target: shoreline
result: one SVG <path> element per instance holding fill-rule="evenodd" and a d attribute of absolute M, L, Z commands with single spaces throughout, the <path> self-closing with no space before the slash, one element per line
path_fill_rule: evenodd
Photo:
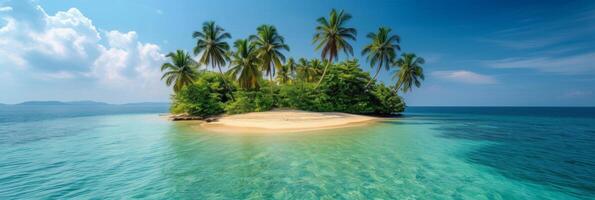
<path fill-rule="evenodd" d="M 196 127 L 207 131 L 229 133 L 284 133 L 303 132 L 332 129 L 360 126 L 374 123 L 384 118 L 336 112 L 312 112 L 297 110 L 273 110 L 264 112 L 255 112 L 240 114 L 221 116 L 208 121 L 200 120 Z"/>

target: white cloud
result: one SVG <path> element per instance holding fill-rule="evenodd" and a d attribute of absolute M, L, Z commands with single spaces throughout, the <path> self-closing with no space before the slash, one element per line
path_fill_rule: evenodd
<path fill-rule="evenodd" d="M 8 12 L 13 10 L 13 8 L 9 6 L 3 6 L 5 7 L 0 7 L 0 12 Z"/>
<path fill-rule="evenodd" d="M 47 14 L 41 7 L 27 4 L 16 6 L 14 12 L 4 16 L 3 19 L 9 23 L 0 29 L 0 52 L 10 52 L 0 56 L 9 62 L 14 61 L 6 64 L 14 64 L 28 68 L 34 68 L 41 71 L 52 72 L 65 70 L 72 71 L 84 71 L 88 69 L 94 58 L 98 56 L 98 49 L 101 38 L 97 30 L 93 25 L 90 19 L 86 18 L 78 9 L 72 8 L 67 11 L 61 11 L 52 16 Z"/>
<path fill-rule="evenodd" d="M 106 94 L 112 96 L 116 93 L 149 97 L 161 97 L 167 99 L 169 91 L 160 80 L 159 66 L 164 62 L 165 58 L 158 45 L 139 41 L 135 31 L 123 32 L 115 30 L 100 33 L 91 20 L 75 8 L 71 8 L 66 11 L 60 11 L 53 15 L 49 15 L 39 6 L 27 1 L 18 1 L 9 9 L 13 12 L 0 12 L 0 20 L 5 21 L 4 25 L 0 24 L 0 69 L 14 75 L 19 74 L 32 80 L 51 82 L 53 80 L 72 81 L 74 85 L 76 81 L 94 82 L 98 88 L 109 88 L 114 93 Z M 141 99 L 145 101 L 152 99 Z"/>
<path fill-rule="evenodd" d="M 434 77 L 441 79 L 450 81 L 466 83 L 471 84 L 493 84 L 497 83 L 497 80 L 491 76 L 479 74 L 474 72 L 463 70 L 453 70 L 451 71 L 434 71 L 430 74 Z"/>
<path fill-rule="evenodd" d="M 61 71 L 57 72 L 53 72 L 49 73 L 41 74 L 40 78 L 45 79 L 51 79 L 49 80 L 56 79 L 70 79 L 75 78 L 76 75 L 74 73 L 66 71 Z"/>
<path fill-rule="evenodd" d="M 6 23 L 4 26 L 0 27 L 0 34 L 9 32 L 10 31 L 14 31 L 16 25 L 14 19 L 6 17 L 2 18 Z"/>
<path fill-rule="evenodd" d="M 144 85 L 148 79 L 159 80 L 160 71 L 158 67 L 165 61 L 165 57 L 160 51 L 159 45 L 147 43 L 147 44 L 137 41 L 137 36 L 135 31 L 124 33 L 117 31 L 111 31 L 106 34 L 106 38 L 109 44 L 109 48 L 102 48 L 100 56 L 95 61 L 92 67 L 92 75 L 107 83 L 111 83 L 115 81 L 131 81 L 125 79 L 132 79 L 140 81 Z"/>
<path fill-rule="evenodd" d="M 595 73 L 595 53 L 585 53 L 576 55 L 568 56 L 548 57 L 544 56 L 540 57 L 530 57 L 524 58 L 522 57 L 483 61 L 484 64 L 490 67 L 497 68 L 523 68 L 540 70 L 540 71 L 564 74 L 582 74 L 587 73 L 591 74 Z"/>
<path fill-rule="evenodd" d="M 124 33 L 114 30 L 113 30 L 106 33 L 109 46 L 115 48 L 129 48 L 130 46 L 136 44 L 133 42 L 137 40 L 137 36 L 136 32 L 132 31 L 128 32 L 129 33 Z"/>

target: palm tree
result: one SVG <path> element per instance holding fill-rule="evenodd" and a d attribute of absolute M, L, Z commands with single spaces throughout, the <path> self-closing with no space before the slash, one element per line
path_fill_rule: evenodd
<path fill-rule="evenodd" d="M 321 63 L 319 59 L 314 59 L 310 61 L 304 58 L 300 58 L 298 62 L 296 72 L 297 70 L 297 78 L 298 78 L 306 82 L 311 82 L 316 78 L 322 73 L 322 61 Z"/>
<path fill-rule="evenodd" d="M 240 86 L 244 89 L 253 89 L 258 90 L 260 86 L 259 87 L 258 80 L 262 75 L 260 70 L 258 66 L 258 59 L 256 58 L 255 49 L 254 45 L 251 45 L 249 40 L 243 39 L 235 41 L 234 46 L 237 50 L 232 54 L 232 58 L 230 70 L 227 72 L 230 74 L 235 78 L 236 78 Z"/>
<path fill-rule="evenodd" d="M 197 63 L 192 59 L 190 55 L 182 50 L 177 50 L 175 53 L 171 52 L 165 56 L 171 58 L 171 63 L 164 63 L 161 67 L 161 72 L 166 71 L 161 78 L 161 80 L 165 79 L 166 86 L 171 86 L 173 83 L 173 88 L 174 92 L 180 91 L 184 86 L 192 84 L 192 83 L 198 75 L 197 70 Z"/>
<path fill-rule="evenodd" d="M 284 84 L 290 83 L 293 77 L 296 70 L 296 66 L 295 62 L 293 58 L 289 58 L 286 63 L 287 64 L 283 65 L 280 67 L 276 78 L 279 83 Z"/>
<path fill-rule="evenodd" d="M 281 65 L 283 66 L 279 67 L 276 78 L 279 83 L 282 84 L 286 84 L 291 81 L 291 71 L 288 65 Z"/>
<path fill-rule="evenodd" d="M 312 71 L 306 58 L 300 58 L 298 61 L 297 67 L 296 72 L 297 70 L 297 78 L 303 81 L 310 82 L 311 80 L 312 75 Z"/>
<path fill-rule="evenodd" d="M 285 66 L 287 66 L 289 71 L 290 77 L 295 78 L 296 75 L 297 65 L 294 59 L 293 58 L 289 58 L 286 63 Z"/>
<path fill-rule="evenodd" d="M 324 68 L 330 62 L 326 61 L 322 61 L 319 59 L 313 59 L 309 62 L 310 68 L 311 68 L 313 73 L 312 74 L 314 78 L 318 78 L 322 76 Z"/>
<path fill-rule="evenodd" d="M 396 86 L 396 90 L 400 90 L 405 93 L 412 90 L 413 85 L 419 88 L 421 84 L 421 82 L 424 78 L 423 70 L 422 66 L 425 62 L 423 58 L 419 57 L 412 53 L 403 53 L 400 59 L 395 62 L 395 65 L 400 68 L 393 76 L 397 81 Z"/>
<path fill-rule="evenodd" d="M 275 68 L 281 67 L 283 61 L 285 63 L 285 57 L 281 51 L 284 50 L 289 51 L 289 46 L 284 43 L 284 38 L 278 34 L 277 30 L 274 26 L 270 25 L 262 25 L 257 28 L 257 35 L 251 35 L 250 39 L 256 47 L 256 53 L 262 64 L 262 68 L 270 78 L 271 81 L 273 81 L 273 77 L 275 73 Z"/>
<path fill-rule="evenodd" d="M 298 64 L 296 64 L 298 68 L 303 67 L 308 65 L 308 60 L 305 58 L 300 58 L 297 63 Z"/>
<path fill-rule="evenodd" d="M 316 87 L 318 87 L 324 78 L 328 68 L 338 56 L 339 52 L 342 51 L 346 54 L 353 55 L 353 48 L 347 41 L 348 39 L 355 41 L 357 33 L 356 29 L 344 27 L 345 25 L 352 17 L 350 14 L 346 13 L 342 10 L 338 12 L 333 8 L 328 19 L 323 17 L 317 19 L 319 24 L 316 28 L 316 32 L 313 39 L 313 43 L 318 43 L 315 50 L 321 49 L 321 58 L 328 60 L 328 62 Z"/>
<path fill-rule="evenodd" d="M 379 72 L 383 67 L 388 71 L 390 68 L 390 66 L 396 57 L 397 53 L 400 49 L 400 44 L 399 46 L 400 38 L 398 35 L 390 35 L 391 29 L 386 27 L 380 27 L 377 33 L 370 33 L 366 36 L 373 41 L 363 48 L 362 52 L 362 56 L 367 54 L 367 61 L 370 62 L 371 67 L 374 68 L 377 62 L 379 63 L 375 74 L 373 78 L 369 80 L 366 86 L 367 88 L 371 83 L 372 81 L 376 79 Z"/>
<path fill-rule="evenodd" d="M 229 44 L 224 40 L 231 38 L 231 35 L 224 30 L 224 29 L 217 25 L 212 21 L 208 21 L 203 24 L 202 28 L 202 32 L 196 31 L 193 34 L 193 38 L 197 39 L 196 47 L 194 49 L 194 55 L 202 54 L 199 60 L 199 64 L 210 65 L 214 68 L 218 68 L 226 88 L 230 94 L 233 100 L 233 95 L 230 90 L 220 66 L 225 66 L 229 58 L 228 54 L 229 48 Z"/>

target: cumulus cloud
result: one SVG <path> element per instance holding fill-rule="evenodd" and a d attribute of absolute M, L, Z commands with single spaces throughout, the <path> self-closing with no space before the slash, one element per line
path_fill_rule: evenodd
<path fill-rule="evenodd" d="M 159 66 L 166 60 L 158 45 L 139 41 L 135 31 L 121 32 L 117 30 L 102 32 L 94 25 L 92 21 L 76 8 L 71 8 L 65 11 L 59 11 L 53 15 L 46 13 L 42 7 L 29 1 L 16 1 L 7 6 L 0 7 L 0 20 L 5 22 L 0 24 L 0 69 L 6 73 L 31 74 L 30 79 L 50 81 L 55 79 L 94 82 L 100 87 L 114 88 L 113 92 L 122 92 L 128 94 L 138 94 L 148 91 L 152 97 L 156 93 L 162 94 L 167 98 L 167 90 L 160 81 Z"/>
<path fill-rule="evenodd" d="M 434 71 L 430 74 L 434 77 L 445 80 L 464 83 L 473 84 L 493 84 L 497 83 L 497 80 L 491 76 L 479 74 L 477 73 L 465 70 L 454 70 L 450 71 Z"/>

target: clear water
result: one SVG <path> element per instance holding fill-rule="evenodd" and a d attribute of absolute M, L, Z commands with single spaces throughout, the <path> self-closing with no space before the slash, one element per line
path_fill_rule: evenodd
<path fill-rule="evenodd" d="M 143 108 L 35 107 L 9 107 L 0 107 L 0 199 L 123 199 L 136 198 L 159 199 L 437 199 L 595 199 L 595 108 L 410 108 L 403 117 L 367 126 L 307 133 L 238 135 L 209 133 L 192 128 L 188 123 L 167 121 L 159 117 L 158 113 L 167 111 L 165 107 Z"/>

